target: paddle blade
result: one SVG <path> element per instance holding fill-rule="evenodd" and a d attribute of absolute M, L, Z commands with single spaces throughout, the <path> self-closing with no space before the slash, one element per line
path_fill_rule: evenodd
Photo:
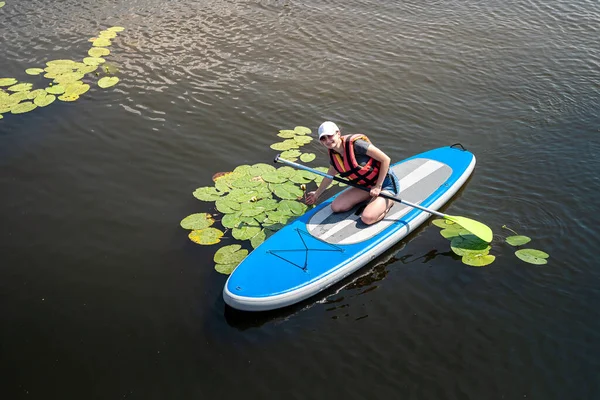
<path fill-rule="evenodd" d="M 453 222 L 459 225 L 481 239 L 488 243 L 492 241 L 493 237 L 493 232 L 489 227 L 482 223 L 465 217 L 444 215 L 444 218 Z"/>

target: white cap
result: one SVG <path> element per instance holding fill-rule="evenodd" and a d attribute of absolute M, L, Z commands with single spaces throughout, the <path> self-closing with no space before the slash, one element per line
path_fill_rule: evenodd
<path fill-rule="evenodd" d="M 318 135 L 320 140 L 322 136 L 328 136 L 333 135 L 339 130 L 338 126 L 334 123 L 330 121 L 326 121 L 321 124 L 318 129 Z"/>

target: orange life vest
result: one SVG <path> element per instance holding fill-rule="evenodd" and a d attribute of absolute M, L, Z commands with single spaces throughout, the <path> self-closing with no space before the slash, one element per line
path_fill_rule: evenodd
<path fill-rule="evenodd" d="M 335 151 L 329 149 L 330 160 L 331 164 L 341 176 L 348 179 L 356 184 L 363 185 L 370 187 L 375 185 L 379 174 L 380 162 L 372 158 L 362 167 L 357 161 L 354 150 L 354 141 L 361 139 L 371 143 L 367 136 L 360 134 L 353 135 L 346 135 L 341 137 L 344 154 L 343 158 Z"/>

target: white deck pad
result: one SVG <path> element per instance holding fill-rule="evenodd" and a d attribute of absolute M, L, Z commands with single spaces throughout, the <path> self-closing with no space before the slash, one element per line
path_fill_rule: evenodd
<path fill-rule="evenodd" d="M 413 208 L 396 202 L 392 207 L 384 219 L 373 225 L 365 225 L 360 219 L 360 207 L 365 205 L 358 205 L 346 212 L 340 213 L 333 213 L 330 206 L 323 208 L 310 219 L 307 225 L 308 231 L 314 236 L 326 242 L 334 244 L 350 244 L 362 242 L 371 238 L 397 221 L 404 215 L 413 210 Z M 398 197 L 413 203 L 418 204 L 427 198 L 441 186 L 452 174 L 451 168 L 447 165 L 434 160 L 418 158 L 396 165 L 392 169 L 400 181 L 400 192 Z"/>

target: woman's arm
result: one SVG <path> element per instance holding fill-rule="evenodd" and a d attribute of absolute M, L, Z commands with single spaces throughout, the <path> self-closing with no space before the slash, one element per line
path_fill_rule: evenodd
<path fill-rule="evenodd" d="M 380 167 L 378 176 L 377 181 L 375 185 L 371 190 L 371 196 L 375 197 L 378 196 L 381 190 L 383 182 L 385 179 L 389 169 L 391 159 L 382 151 L 372 144 L 370 144 L 367 149 L 366 154 L 372 158 L 380 162 Z"/>
<path fill-rule="evenodd" d="M 332 183 L 332 179 L 328 178 L 324 178 L 321 182 L 317 190 L 307 193 L 306 198 L 306 204 L 314 204 L 323 191 Z M 330 166 L 327 172 L 328 175 L 334 176 L 338 173 L 333 166 Z"/>

